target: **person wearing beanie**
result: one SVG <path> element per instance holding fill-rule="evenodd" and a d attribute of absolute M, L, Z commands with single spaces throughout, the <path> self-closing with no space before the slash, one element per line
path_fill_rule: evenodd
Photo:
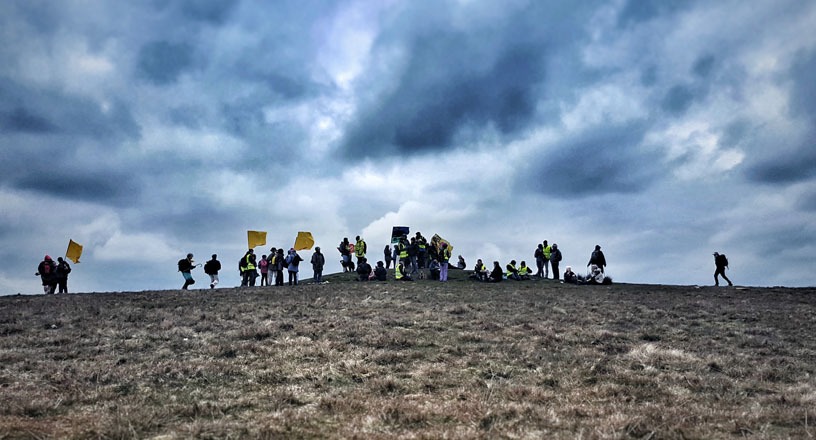
<path fill-rule="evenodd" d="M 45 255 L 43 261 L 38 266 L 37 272 L 34 276 L 41 276 L 44 294 L 53 294 L 55 290 L 57 282 L 56 273 L 56 265 L 49 255 Z"/>

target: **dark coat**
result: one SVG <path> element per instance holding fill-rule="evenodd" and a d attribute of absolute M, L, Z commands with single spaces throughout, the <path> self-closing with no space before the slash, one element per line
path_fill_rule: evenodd
<path fill-rule="evenodd" d="M 37 274 L 41 276 L 43 286 L 44 285 L 50 285 L 56 283 L 56 265 L 53 260 L 44 260 L 38 265 Z"/>
<path fill-rule="evenodd" d="M 602 251 L 601 250 L 597 250 L 592 252 L 591 257 L 589 261 L 588 266 L 592 264 L 596 264 L 597 266 L 602 267 L 606 266 L 606 262 L 605 257 Z"/>
<path fill-rule="evenodd" d="M 205 273 L 209 275 L 217 275 L 218 273 L 221 269 L 221 264 L 218 260 L 214 259 L 210 260 L 205 264 L 204 269 Z"/>

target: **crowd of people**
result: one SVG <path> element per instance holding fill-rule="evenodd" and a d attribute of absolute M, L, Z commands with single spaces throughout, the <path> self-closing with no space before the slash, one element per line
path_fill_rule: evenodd
<path fill-rule="evenodd" d="M 358 235 L 353 244 L 345 237 L 337 247 L 343 272 L 355 272 L 357 281 L 387 281 L 387 269 L 393 267 L 395 281 L 413 281 L 417 278 L 443 282 L 448 281 L 448 269 L 466 269 L 466 262 L 460 254 L 454 267 L 450 265 L 452 245 L 435 235 L 429 242 L 419 231 L 414 237 L 403 236 L 396 239 L 393 247 L 387 244 L 383 251 L 383 259 L 372 266 L 367 257 L 367 243 Z M 562 276 L 558 268 L 563 256 L 556 243 L 550 244 L 545 239 L 532 253 L 536 263 L 536 272 L 523 260 L 519 263 L 512 259 L 503 269 L 499 261 L 494 261 L 492 270 L 488 270 L 482 259 L 478 259 L 469 278 L 477 281 L 494 283 L 506 280 L 521 281 L 535 279 L 549 279 L 552 271 L 552 279 L 574 284 L 611 284 L 612 280 L 605 272 L 607 263 L 600 245 L 596 245 L 587 264 L 587 275 L 576 274 L 571 266 L 567 266 Z M 260 275 L 260 286 L 284 286 L 284 270 L 288 271 L 288 285 L 293 286 L 299 284 L 300 263 L 304 260 L 293 247 L 284 253 L 284 248 L 272 247 L 268 255 L 263 255 L 258 259 L 253 248 L 248 250 L 239 260 L 238 267 L 242 287 L 254 287 Z M 67 279 L 72 267 L 60 256 L 56 263 L 47 254 L 38 267 L 36 275 L 41 277 L 44 292 L 48 294 L 68 292 Z M 178 262 L 178 270 L 184 278 L 183 290 L 196 283 L 191 272 L 202 265 L 195 262 L 191 253 Z M 316 247 L 310 259 L 313 273 L 312 283 L 323 283 L 323 271 L 326 261 L 320 247 Z M 204 273 L 209 276 L 211 290 L 219 284 L 219 273 L 223 267 L 214 253 L 204 266 Z M 715 285 L 719 285 L 720 275 L 732 286 L 732 282 L 724 275 L 729 263 L 725 255 L 715 252 Z"/>

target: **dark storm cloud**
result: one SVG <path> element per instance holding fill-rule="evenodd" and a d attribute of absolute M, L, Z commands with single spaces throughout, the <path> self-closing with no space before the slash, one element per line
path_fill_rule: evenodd
<path fill-rule="evenodd" d="M 683 115 L 689 108 L 695 99 L 695 94 L 690 87 L 683 85 L 675 85 L 667 91 L 661 104 L 663 110 L 676 116 Z"/>
<path fill-rule="evenodd" d="M 695 1 L 687 0 L 670 0 L 654 1 L 628 0 L 618 15 L 618 22 L 619 26 L 629 26 L 634 25 L 654 19 L 667 14 L 671 14 L 686 9 L 690 9 L 693 5 Z"/>
<path fill-rule="evenodd" d="M 38 170 L 29 169 L 27 173 L 13 181 L 13 185 L 18 189 L 29 190 L 59 198 L 95 202 L 100 202 L 120 204 L 132 199 L 138 195 L 138 187 L 131 177 L 124 173 L 105 171 L 94 171 L 85 169 L 73 170 L 56 160 L 52 165 Z"/>
<path fill-rule="evenodd" d="M 24 107 L 17 107 L 0 113 L 0 126 L 4 132 L 9 132 L 14 133 L 18 132 L 23 133 L 48 133 L 56 131 L 57 127 L 45 118 L 32 113 Z"/>
<path fill-rule="evenodd" d="M 583 12 L 580 8 L 567 9 L 555 4 L 538 2 L 513 15 L 506 25 L 476 26 L 463 30 L 451 28 L 446 12 L 434 7 L 434 17 L 410 17 L 424 22 L 406 35 L 391 35 L 387 32 L 375 49 L 388 52 L 395 38 L 408 53 L 404 66 L 397 74 L 396 85 L 370 102 L 366 102 L 349 127 L 343 141 L 344 152 L 351 157 L 417 153 L 454 147 L 458 135 L 467 130 L 479 132 L 490 125 L 502 135 L 513 135 L 528 127 L 533 120 L 540 100 L 546 93 L 549 65 L 557 55 L 583 37 L 583 29 L 577 25 Z M 577 66 L 570 74 L 579 77 L 584 73 L 568 56 L 557 60 L 557 68 Z"/>
<path fill-rule="evenodd" d="M 157 85 L 165 85 L 173 83 L 177 80 L 179 75 L 193 65 L 193 47 L 185 43 L 175 43 L 167 41 L 155 41 L 146 44 L 140 49 L 138 57 L 138 67 L 139 75 Z"/>
<path fill-rule="evenodd" d="M 773 147 L 773 154 L 757 154 L 746 169 L 748 179 L 755 182 L 775 185 L 795 183 L 816 176 L 816 82 L 813 78 L 816 73 L 816 49 L 808 52 L 803 51 L 798 53 L 790 71 L 790 79 L 792 83 L 790 94 L 790 111 L 794 117 L 803 118 L 809 126 L 808 130 L 802 138 L 797 140 L 781 139 Z"/>
<path fill-rule="evenodd" d="M 602 129 L 576 135 L 572 138 L 552 147 L 552 151 L 547 151 L 540 155 L 540 160 L 516 182 L 519 187 L 529 189 L 558 198 L 570 198 L 613 193 L 635 193 L 646 189 L 658 176 L 663 169 L 660 155 L 642 148 L 641 144 L 646 131 L 646 124 L 633 124 L 625 126 Z"/>
<path fill-rule="evenodd" d="M 125 101 L 112 97 L 108 110 L 103 110 L 100 105 L 87 98 L 74 96 L 51 90 L 35 90 L 10 80 L 0 78 L 0 122 L 8 133 L 18 132 L 40 134 L 49 134 L 57 132 L 68 135 L 75 135 L 110 141 L 122 139 L 137 139 L 140 135 L 140 129 Z"/>

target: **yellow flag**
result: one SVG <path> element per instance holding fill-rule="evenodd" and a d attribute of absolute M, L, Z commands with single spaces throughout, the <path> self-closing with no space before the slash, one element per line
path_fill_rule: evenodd
<path fill-rule="evenodd" d="M 438 242 L 438 249 L 441 249 L 441 245 L 442 243 L 446 243 L 448 245 L 447 248 L 451 253 L 453 251 L 453 247 L 451 243 L 443 238 L 437 234 L 435 234 L 432 238 L 432 243 L 434 242 Z"/>
<path fill-rule="evenodd" d="M 251 249 L 257 246 L 261 246 L 266 245 L 266 238 L 267 232 L 261 231 L 248 231 L 248 247 Z"/>
<path fill-rule="evenodd" d="M 80 263 L 79 259 L 81 255 L 84 247 L 80 245 L 72 240 L 69 239 L 69 243 L 68 248 L 66 252 L 66 258 L 70 259 L 76 264 Z"/>
<path fill-rule="evenodd" d="M 314 244 L 314 240 L 310 232 L 298 232 L 298 234 L 294 245 L 294 249 L 297 250 L 311 249 Z"/>

